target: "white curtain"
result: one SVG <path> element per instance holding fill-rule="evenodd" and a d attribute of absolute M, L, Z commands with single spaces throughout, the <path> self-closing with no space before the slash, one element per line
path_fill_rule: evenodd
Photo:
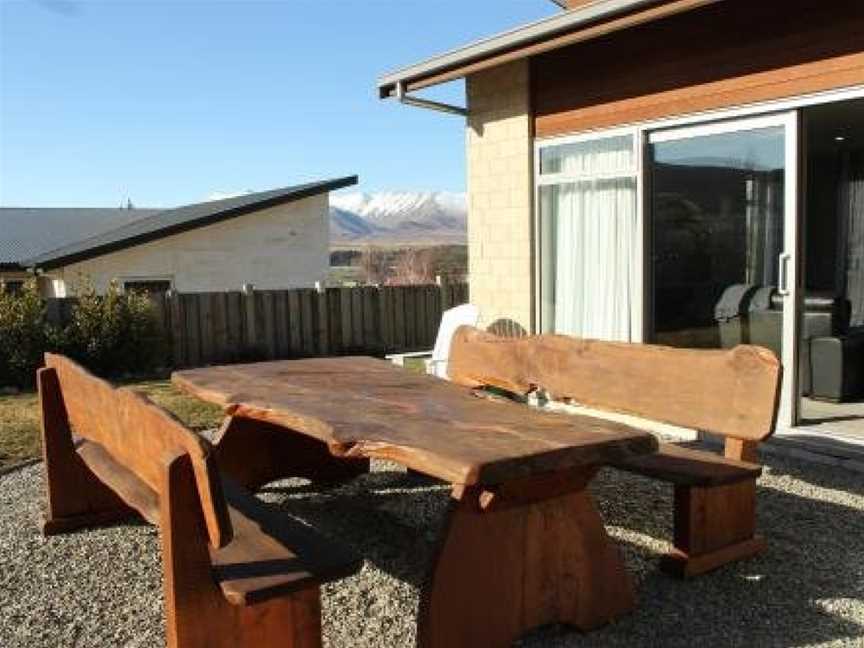
<path fill-rule="evenodd" d="M 845 154 L 842 161 L 839 204 L 841 220 L 841 235 L 845 244 L 841 249 L 846 261 L 840 268 L 845 271 L 840 278 L 840 286 L 845 285 L 845 293 L 851 304 L 851 326 L 864 326 L 864 154 Z"/>
<path fill-rule="evenodd" d="M 635 252 L 637 248 L 636 215 L 636 179 L 633 170 L 632 138 L 626 136 L 562 146 L 556 170 L 575 179 L 542 188 L 541 205 L 544 268 L 546 329 L 583 338 L 630 341 L 634 335 L 631 320 L 636 281 Z"/>
<path fill-rule="evenodd" d="M 745 283 L 757 285 L 777 285 L 778 279 L 777 274 L 778 268 L 777 259 L 783 250 L 784 182 L 784 171 L 753 171 L 746 183 L 747 206 L 746 211 L 747 242 L 746 253 L 746 270 Z"/>

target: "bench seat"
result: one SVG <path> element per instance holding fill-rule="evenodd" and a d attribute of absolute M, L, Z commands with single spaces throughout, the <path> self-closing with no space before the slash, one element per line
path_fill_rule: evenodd
<path fill-rule="evenodd" d="M 251 605 L 307 588 L 311 585 L 333 581 L 355 573 L 360 567 L 362 560 L 359 556 L 329 541 L 310 527 L 295 520 L 283 512 L 274 512 L 231 480 L 223 476 L 222 485 L 234 534 L 231 541 L 222 548 L 210 548 L 212 574 L 226 599 L 234 605 Z M 115 460 L 105 448 L 96 442 L 84 441 L 78 445 L 77 453 L 92 472 L 127 504 L 153 525 L 159 525 L 159 495 L 130 470 Z"/>
<path fill-rule="evenodd" d="M 762 472 L 762 466 L 726 457 L 702 450 L 693 449 L 671 443 L 662 443 L 656 453 L 631 457 L 613 464 L 615 467 L 649 477 L 683 486 L 710 487 L 728 485 L 758 478 Z"/>
<path fill-rule="evenodd" d="M 660 562 L 663 569 L 678 576 L 691 577 L 757 554 L 765 543 L 756 533 L 756 482 L 762 471 L 758 463 L 758 444 L 774 434 L 782 374 L 779 358 L 768 349 L 743 344 L 728 350 L 675 348 L 666 346 L 580 339 L 552 334 L 505 339 L 474 328 L 461 327 L 452 338 L 448 374 L 452 381 L 470 388 L 496 388 L 523 398 L 531 394 L 563 403 L 575 403 L 595 410 L 627 414 L 688 429 L 697 430 L 725 439 L 723 455 L 672 444 L 661 444 L 656 454 L 621 459 L 613 466 L 673 485 L 673 550 Z"/>

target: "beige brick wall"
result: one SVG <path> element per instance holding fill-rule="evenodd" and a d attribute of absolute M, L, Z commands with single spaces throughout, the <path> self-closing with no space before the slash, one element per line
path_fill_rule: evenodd
<path fill-rule="evenodd" d="M 316 281 L 325 279 L 329 265 L 329 240 L 328 195 L 324 194 L 268 208 L 238 217 L 83 261 L 49 272 L 43 283 L 43 292 L 48 296 L 74 295 L 76 282 L 85 274 L 100 292 L 105 290 L 111 280 L 169 279 L 178 292 L 197 292 L 239 290 L 244 283 L 251 283 L 258 289 L 282 289 L 313 286 Z"/>
<path fill-rule="evenodd" d="M 487 327 L 501 320 L 514 322 L 526 332 L 533 331 L 532 276 L 533 252 L 532 244 L 533 172 L 528 65 L 526 61 L 519 61 L 474 74 L 467 78 L 467 98 L 469 113 L 466 142 L 467 151 L 469 274 L 471 301 L 480 307 L 483 325 Z"/>

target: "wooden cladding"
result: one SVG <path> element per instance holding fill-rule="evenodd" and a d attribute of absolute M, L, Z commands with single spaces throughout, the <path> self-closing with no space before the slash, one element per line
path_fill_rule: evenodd
<path fill-rule="evenodd" d="M 804 0 L 727 1 L 536 56 L 532 60 L 532 97 L 536 136 L 541 137 L 624 124 L 864 84 L 864 3 L 859 0 Z"/>

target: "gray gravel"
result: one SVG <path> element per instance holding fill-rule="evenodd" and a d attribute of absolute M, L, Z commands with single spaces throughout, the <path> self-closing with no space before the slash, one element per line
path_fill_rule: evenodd
<path fill-rule="evenodd" d="M 637 584 L 638 602 L 634 613 L 606 628 L 586 635 L 556 627 L 540 629 L 520 642 L 525 646 L 864 646 L 864 482 L 860 474 L 770 456 L 759 490 L 760 531 L 768 538 L 769 550 L 756 559 L 729 567 L 690 582 L 677 582 L 657 572 L 657 561 L 671 533 L 671 490 L 663 484 L 611 470 L 602 471 L 592 487 L 610 531 L 621 546 Z M 5 648 L 24 646 L 159 646 L 164 638 L 157 530 L 141 523 L 42 539 L 35 524 L 42 501 L 41 464 L 0 476 L 0 644 Z M 447 500 L 447 488 L 421 478 L 410 477 L 396 467 L 380 462 L 372 473 L 334 490 L 315 490 L 299 479 L 270 485 L 260 496 L 356 547 L 367 559 L 360 574 L 325 588 L 323 597 L 325 646 L 412 646 L 414 637 L 418 585 L 422 580 Z"/>

